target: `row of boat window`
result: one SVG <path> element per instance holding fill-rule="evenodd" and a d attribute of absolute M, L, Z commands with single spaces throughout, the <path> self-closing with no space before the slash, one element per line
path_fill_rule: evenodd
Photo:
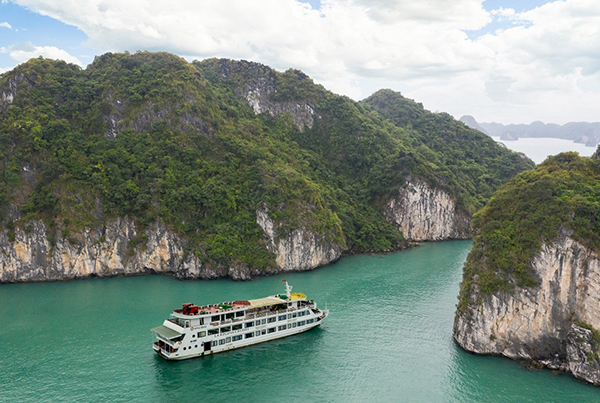
<path fill-rule="evenodd" d="M 211 346 L 214 347 L 218 345 L 223 345 L 233 341 L 233 342 L 258 336 L 273 333 L 277 331 L 281 331 L 292 328 L 296 327 L 305 326 L 303 325 L 314 323 L 314 319 L 310 319 L 305 321 L 300 321 L 296 323 L 278 326 L 277 328 L 273 327 L 259 331 L 236 335 L 234 336 L 212 341 Z"/>
<path fill-rule="evenodd" d="M 303 316 L 308 315 L 308 311 L 302 311 L 300 312 L 281 315 L 277 317 L 271 317 L 260 320 L 252 321 L 236 324 L 229 326 L 225 326 L 218 328 L 208 330 L 208 335 L 216 335 L 220 333 L 225 333 L 229 332 L 233 330 L 241 330 L 243 327 L 248 328 L 275 322 L 278 320 L 282 321 L 283 320 L 290 319 Z M 206 331 L 202 331 L 197 334 L 197 338 L 205 337 L 207 332 Z M 314 322 L 311 319 L 309 323 Z"/>
<path fill-rule="evenodd" d="M 222 320 L 231 319 L 235 317 L 240 317 L 244 316 L 245 312 L 243 311 L 238 311 L 238 312 L 219 315 L 215 315 L 211 317 L 211 321 L 213 322 L 217 322 Z M 294 313 L 292 314 L 288 314 L 288 318 L 299 316 L 303 316 L 308 314 L 308 311 L 303 311 L 301 312 Z M 280 315 L 279 318 L 286 316 L 284 315 Z M 282 320 L 284 319 L 280 319 L 278 320 Z M 294 316 L 289 316 L 292 315 Z"/>
<path fill-rule="evenodd" d="M 213 322 L 222 320 L 231 319 L 235 317 L 242 317 L 245 315 L 245 311 L 236 311 L 238 312 L 226 313 L 228 314 L 215 315 L 211 317 L 211 321 Z"/>
<path fill-rule="evenodd" d="M 310 324 L 314 323 L 314 319 L 308 319 L 308 320 L 290 324 L 282 325 L 277 328 L 280 331 L 291 328 L 291 327 L 302 326 L 306 324 Z M 245 334 L 246 338 L 253 337 L 248 335 L 254 334 L 259 335 L 262 331 L 262 334 L 271 333 L 276 331 L 275 327 L 264 330 L 247 333 Z M 220 328 L 222 334 L 223 333 L 228 332 L 232 330 L 238 330 L 242 329 L 242 324 L 232 326 L 228 326 Z M 208 335 L 214 335 L 219 334 L 219 329 L 212 329 L 208 331 Z M 197 337 L 201 338 L 206 336 L 206 331 L 198 332 Z M 233 337 L 233 341 L 241 340 L 243 335 L 237 335 Z M 245 326 L 250 328 L 253 325 Z M 260 321 L 256 321 L 258 326 L 259 322 Z M 255 322 L 249 322 L 246 324 L 253 323 Z"/>
<path fill-rule="evenodd" d="M 308 319 L 308 320 L 290 324 L 278 326 L 277 329 L 275 327 L 264 329 L 260 331 L 252 332 L 247 333 L 212 341 L 210 346 L 214 347 L 218 345 L 224 345 L 224 344 L 241 340 L 244 338 L 246 339 L 262 335 L 273 333 L 277 331 L 281 331 L 292 328 L 304 326 L 305 325 L 314 323 L 314 319 Z M 200 332 L 197 337 L 204 337 L 205 333 L 206 332 Z M 195 348 L 198 348 L 198 345 L 195 345 Z M 183 347 L 183 350 L 186 350 L 186 347 Z M 188 349 L 192 349 L 191 345 Z M 204 336 L 199 335 L 204 333 Z M 202 342 L 201 346 L 205 344 Z"/>

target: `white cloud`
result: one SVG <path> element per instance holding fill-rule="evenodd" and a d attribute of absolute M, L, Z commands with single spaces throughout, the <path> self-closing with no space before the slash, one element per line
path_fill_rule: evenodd
<path fill-rule="evenodd" d="M 494 16 L 506 17 L 507 18 L 514 17 L 516 14 L 515 10 L 511 8 L 507 8 L 501 7 L 500 8 L 490 11 L 490 14 Z"/>
<path fill-rule="evenodd" d="M 0 22 L 0 27 L 11 29 L 12 29 L 11 23 L 10 25 L 8 22 Z"/>
<path fill-rule="evenodd" d="M 452 76 L 455 72 L 474 69 L 473 58 L 483 64 L 490 51 L 469 40 L 462 29 L 477 29 L 488 23 L 490 18 L 481 5 L 482 0 L 459 0 L 448 3 L 444 0 L 399 1 L 323 0 L 321 10 L 314 10 L 308 5 L 295 0 L 220 0 L 165 2 L 161 0 L 98 0 L 86 2 L 41 0 L 19 0 L 18 4 L 78 27 L 90 37 L 90 44 L 101 51 L 149 49 L 163 49 L 200 58 L 215 56 L 252 59 L 282 69 L 293 67 L 303 69 L 335 91 L 356 93 L 354 81 L 360 77 L 373 74 L 419 80 L 433 74 Z"/>
<path fill-rule="evenodd" d="M 599 87 L 600 3 L 596 0 L 571 0 L 553 1 L 524 13 L 517 13 L 511 8 L 499 8 L 488 13 L 482 6 L 483 0 L 322 0 L 319 11 L 297 0 L 215 0 L 166 2 L 162 0 L 92 0 L 84 2 L 73 0 L 14 0 L 18 4 L 81 29 L 89 36 L 89 42 L 98 52 L 146 49 L 151 50 L 166 50 L 192 58 L 225 57 L 258 61 L 279 69 L 292 67 L 301 69 L 331 90 L 357 98 L 369 95 L 365 90 L 382 83 L 409 95 L 434 110 L 443 110 L 459 115 L 469 113 L 481 120 L 528 121 L 540 119 L 566 121 L 585 114 L 590 121 L 599 115 L 581 102 L 600 103 L 598 92 L 587 89 Z M 480 29 L 491 22 L 509 20 L 513 24 L 473 40 L 464 32 Z"/>
<path fill-rule="evenodd" d="M 72 63 L 83 66 L 82 62 L 77 57 L 70 55 L 67 51 L 51 46 L 37 46 L 31 43 L 21 43 L 5 47 L 0 48 L 0 53 L 6 53 L 10 55 L 11 60 L 17 64 L 22 63 L 32 58 L 36 58 L 40 56 L 50 59 L 64 60 L 65 62 Z"/>

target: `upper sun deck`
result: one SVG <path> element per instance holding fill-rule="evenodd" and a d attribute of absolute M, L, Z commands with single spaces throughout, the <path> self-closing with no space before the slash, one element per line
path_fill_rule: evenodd
<path fill-rule="evenodd" d="M 298 292 L 289 294 L 289 298 L 287 294 L 280 294 L 258 299 L 230 301 L 221 303 L 202 306 L 198 306 L 191 303 L 184 303 L 181 309 L 177 309 L 173 310 L 173 316 L 182 318 L 186 318 L 225 313 L 229 313 L 242 310 L 246 310 L 256 308 L 263 308 L 278 305 L 284 305 L 296 301 L 306 300 L 306 295 Z"/>

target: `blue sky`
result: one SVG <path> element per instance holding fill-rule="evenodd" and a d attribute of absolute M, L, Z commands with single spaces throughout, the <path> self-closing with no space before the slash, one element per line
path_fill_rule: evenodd
<path fill-rule="evenodd" d="M 24 7 L 8 2 L 0 2 L 0 23 L 4 22 L 9 24 L 12 28 L 0 27 L 0 48 L 9 48 L 13 46 L 20 46 L 25 47 L 29 45 L 56 47 L 64 50 L 77 57 L 85 64 L 91 63 L 96 50 L 85 46 L 88 37 L 84 32 L 71 25 L 66 24 L 58 20 L 38 14 Z M 0 52 L 0 68 L 7 68 L 15 65 L 8 52 Z"/>
<path fill-rule="evenodd" d="M 7 71 L 32 57 L 59 58 L 85 67 L 95 56 L 109 51 L 164 50 L 178 54 L 190 60 L 208 57 L 223 57 L 259 61 L 280 70 L 299 68 L 332 91 L 360 99 L 383 87 L 394 89 L 424 104 L 428 109 L 448 112 L 456 116 L 471 114 L 481 121 L 497 121 L 505 123 L 527 123 L 538 120 L 560 123 L 577 120 L 599 121 L 596 106 L 600 103 L 600 2 L 595 0 L 419 0 L 216 0 L 165 2 L 161 0 L 91 0 L 83 2 L 68 2 L 61 0 L 0 0 L 0 72 Z"/>

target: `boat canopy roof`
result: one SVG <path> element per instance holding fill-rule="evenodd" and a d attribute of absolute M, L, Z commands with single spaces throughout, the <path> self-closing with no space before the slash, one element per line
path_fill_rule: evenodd
<path fill-rule="evenodd" d="M 296 293 L 291 293 L 291 300 L 293 301 L 301 299 L 305 299 L 307 298 L 305 294 L 298 292 Z"/>
<path fill-rule="evenodd" d="M 273 297 L 266 297 L 264 298 L 249 300 L 248 301 L 250 304 L 249 308 L 257 308 L 275 305 L 281 304 L 285 304 L 287 302 L 279 298 Z"/>
<path fill-rule="evenodd" d="M 182 334 L 178 332 L 163 325 L 151 329 L 151 331 L 156 333 L 162 336 L 167 339 L 172 339 L 182 335 Z"/>

